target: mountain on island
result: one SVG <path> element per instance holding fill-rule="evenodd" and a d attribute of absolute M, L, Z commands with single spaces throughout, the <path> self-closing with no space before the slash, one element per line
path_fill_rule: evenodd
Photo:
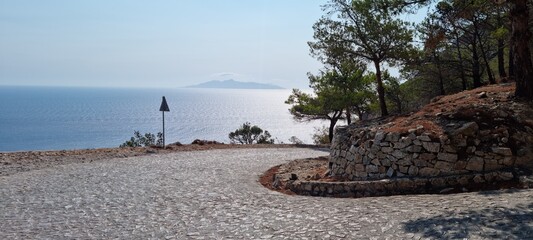
<path fill-rule="evenodd" d="M 244 82 L 236 81 L 232 79 L 228 80 L 215 80 L 202 83 L 195 85 L 188 86 L 185 88 L 209 88 L 230 89 L 284 89 L 281 87 L 276 85 L 260 83 L 252 82 Z"/>

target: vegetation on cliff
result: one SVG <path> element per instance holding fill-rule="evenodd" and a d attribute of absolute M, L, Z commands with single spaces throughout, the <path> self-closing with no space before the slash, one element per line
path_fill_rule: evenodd
<path fill-rule="evenodd" d="M 533 100 L 533 67 L 530 48 L 533 44 L 530 31 L 530 12 L 527 0 L 492 1 L 424 0 L 411 1 L 401 0 L 331 0 L 323 6 L 324 14 L 314 25 L 314 41 L 309 42 L 311 54 L 323 63 L 324 67 L 317 75 L 309 74 L 310 85 L 315 94 L 304 94 L 296 88 L 286 103 L 291 104 L 291 113 L 299 120 L 329 119 L 330 140 L 335 124 L 342 119 L 347 119 L 350 124 L 354 112 L 360 120 L 393 114 L 401 114 L 416 111 L 436 97 L 473 89 L 494 83 L 517 82 L 512 98 L 525 102 Z M 406 22 L 404 15 L 420 12 L 423 7 L 427 7 L 427 17 L 418 24 Z M 393 78 L 384 68 L 393 66 L 402 74 Z"/>

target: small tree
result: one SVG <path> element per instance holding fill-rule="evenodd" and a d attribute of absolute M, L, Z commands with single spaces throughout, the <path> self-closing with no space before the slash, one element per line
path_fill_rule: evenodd
<path fill-rule="evenodd" d="M 157 133 L 157 136 L 151 133 L 146 133 L 143 135 L 138 131 L 134 131 L 134 136 L 129 140 L 120 145 L 119 147 L 133 147 L 154 146 L 162 146 L 162 134 L 161 132 Z"/>
<path fill-rule="evenodd" d="M 291 142 L 293 144 L 298 144 L 296 145 L 300 144 L 304 144 L 302 143 L 304 142 L 295 136 L 292 136 L 289 138 L 289 142 Z"/>
<path fill-rule="evenodd" d="M 296 121 L 309 121 L 313 120 L 326 119 L 330 121 L 329 130 L 329 134 L 328 134 L 330 141 L 333 137 L 334 128 L 339 119 L 344 119 L 344 102 L 338 100 L 344 98 L 340 93 L 326 89 L 316 93 L 317 96 L 305 93 L 297 89 L 293 89 L 293 92 L 285 103 L 292 105 L 289 110 Z"/>
<path fill-rule="evenodd" d="M 328 128 L 324 126 L 320 127 L 315 127 L 315 131 L 313 135 L 312 136 L 313 142 L 318 145 L 323 144 L 330 144 L 330 140 L 328 134 Z"/>
<path fill-rule="evenodd" d="M 271 135 L 268 131 L 264 131 L 259 127 L 255 125 L 253 127 L 250 122 L 246 122 L 239 128 L 234 131 L 229 133 L 229 138 L 231 143 L 250 144 L 255 144 L 253 143 L 262 144 L 273 144 L 275 139 L 271 139 Z"/>

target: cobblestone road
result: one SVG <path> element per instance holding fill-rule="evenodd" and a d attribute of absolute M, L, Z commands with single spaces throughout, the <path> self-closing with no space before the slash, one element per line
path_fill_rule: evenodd
<path fill-rule="evenodd" d="M 270 167 L 294 159 L 325 155 L 327 153 L 309 149 L 235 149 L 177 153 L 80 164 L 72 164 L 0 177 L 0 239 L 28 239 L 37 238 L 56 239 L 93 238 L 148 239 L 316 239 L 414 239 L 425 238 L 448 239 L 466 238 L 475 239 L 533 239 L 533 190 L 503 191 L 449 195 L 424 195 L 350 199 L 340 199 L 288 196 L 265 189 L 257 181 L 258 176 Z"/>

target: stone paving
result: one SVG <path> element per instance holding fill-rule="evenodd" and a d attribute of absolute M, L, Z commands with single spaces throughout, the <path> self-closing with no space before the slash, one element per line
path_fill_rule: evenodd
<path fill-rule="evenodd" d="M 184 152 L 87 163 L 65 165 L 0 177 L 0 239 L 264 239 L 463 239 L 533 239 L 533 190 L 498 191 L 449 195 L 419 195 L 350 199 L 341 199 L 289 196 L 267 190 L 258 183 L 257 177 L 270 167 L 294 159 L 327 155 L 328 153 L 310 149 L 232 149 L 192 152 Z"/>

